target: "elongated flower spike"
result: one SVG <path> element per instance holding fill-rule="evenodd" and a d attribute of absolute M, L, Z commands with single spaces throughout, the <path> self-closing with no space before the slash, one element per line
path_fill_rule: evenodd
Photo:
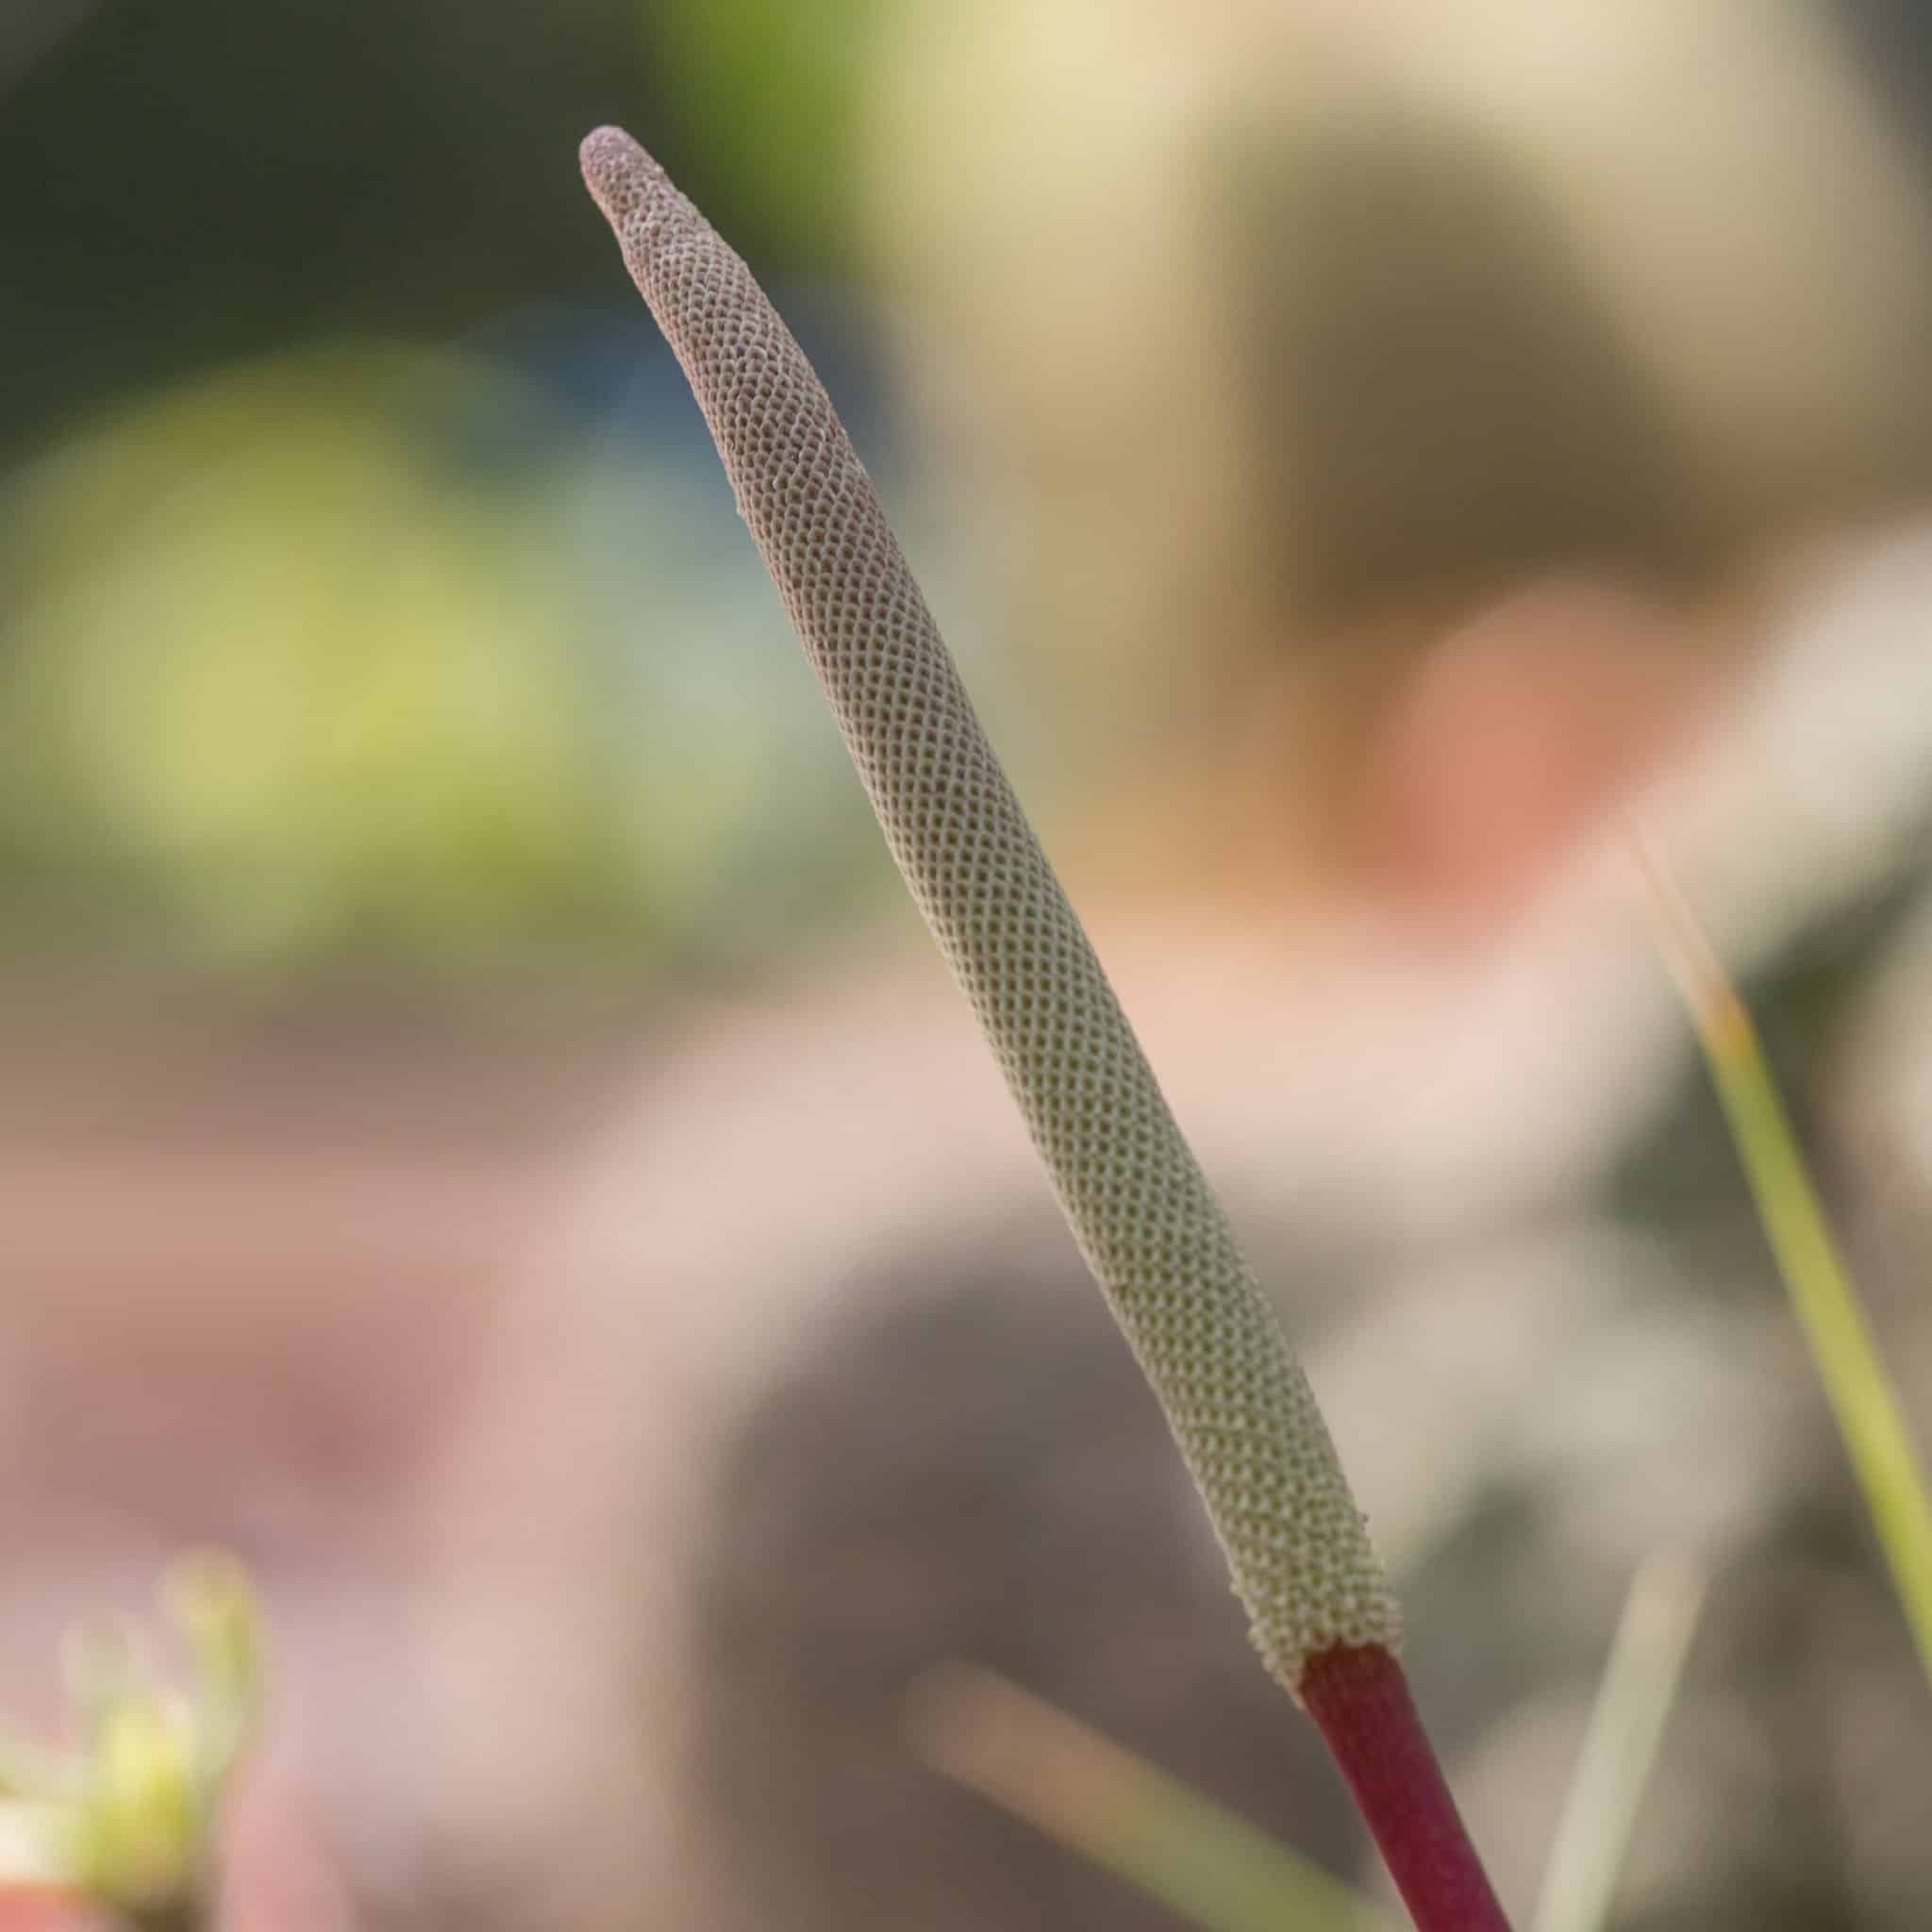
<path fill-rule="evenodd" d="M 609 126 L 587 137 L 580 157 L 587 186 L 612 225 L 630 273 L 689 377 L 751 533 L 822 683 L 898 867 L 977 1015 L 1021 1108 L 1077 1241 L 1164 1410 L 1214 1524 L 1266 1667 L 1322 1726 L 1423 1932 L 1490 1932 L 1505 1924 L 1423 1735 L 1398 1660 L 1400 1616 L 1306 1380 L 1170 1110 L 1108 980 L 991 749 L 867 475 L 810 364 L 744 265 L 636 142 Z"/>

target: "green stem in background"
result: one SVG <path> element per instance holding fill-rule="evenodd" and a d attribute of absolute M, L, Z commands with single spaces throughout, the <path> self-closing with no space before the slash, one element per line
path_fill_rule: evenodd
<path fill-rule="evenodd" d="M 982 1668 L 953 1663 L 931 1672 L 916 1685 L 908 1716 L 915 1745 L 934 1767 L 1166 1905 L 1207 1932 L 1393 1932 L 1394 1922 L 1322 1868 L 1009 1680 Z"/>
<path fill-rule="evenodd" d="M 1702 1571 L 1682 1557 L 1659 1553 L 1645 1559 L 1632 1582 L 1593 1709 L 1548 1865 L 1532 1932 L 1597 1932 L 1607 1922 L 1641 1801 L 1675 1695 L 1702 1607 L 1707 1583 Z"/>
<path fill-rule="evenodd" d="M 1861 1490 L 1928 1680 L 1932 1682 L 1932 1505 L 1897 1391 L 1878 1353 L 1863 1307 L 1836 1247 L 1749 1012 L 1684 898 L 1633 830 L 1630 841 L 1657 919 L 1667 961 L 1689 1007 L 1772 1251 L 1786 1285 Z"/>

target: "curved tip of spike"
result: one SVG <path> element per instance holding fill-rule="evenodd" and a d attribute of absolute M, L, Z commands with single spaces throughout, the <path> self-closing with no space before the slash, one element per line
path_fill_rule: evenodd
<path fill-rule="evenodd" d="M 638 142 L 618 126 L 607 125 L 595 129 L 580 143 L 579 158 L 584 181 L 595 202 L 614 226 L 641 208 L 666 181 L 665 172 Z"/>

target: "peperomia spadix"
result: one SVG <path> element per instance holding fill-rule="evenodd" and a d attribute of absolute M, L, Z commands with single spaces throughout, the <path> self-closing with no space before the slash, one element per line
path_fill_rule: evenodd
<path fill-rule="evenodd" d="M 1490 1932 L 1505 1924 L 1422 1732 L 1398 1659 L 1400 1616 L 1307 1384 L 1165 1101 L 1111 988 L 991 749 L 864 469 L 811 366 L 746 267 L 634 140 L 608 126 L 588 136 L 580 152 L 586 184 L 612 225 L 628 269 L 690 380 L 752 535 L 822 683 L 896 862 L 991 1043 L 1080 1247 L 1160 1403 L 1205 1502 L 1267 1668 L 1320 1724 L 1422 1932 Z"/>

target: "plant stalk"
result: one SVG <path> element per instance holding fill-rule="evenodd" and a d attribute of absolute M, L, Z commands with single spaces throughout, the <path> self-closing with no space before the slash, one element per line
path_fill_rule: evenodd
<path fill-rule="evenodd" d="M 1081 1249 L 1164 1410 L 1222 1543 L 1265 1664 L 1292 1696 L 1305 1698 L 1313 1657 L 1318 1717 L 1424 1932 L 1494 1932 L 1502 1924 L 1421 1731 L 1395 1657 L 1401 1618 L 1311 1392 L 984 732 L 865 470 L 811 365 L 745 265 L 634 140 L 608 126 L 588 137 L 579 154 L 587 185 L 616 233 L 626 265 L 691 381 L 751 533 L 824 689 L 900 871 L 986 1032 Z"/>

